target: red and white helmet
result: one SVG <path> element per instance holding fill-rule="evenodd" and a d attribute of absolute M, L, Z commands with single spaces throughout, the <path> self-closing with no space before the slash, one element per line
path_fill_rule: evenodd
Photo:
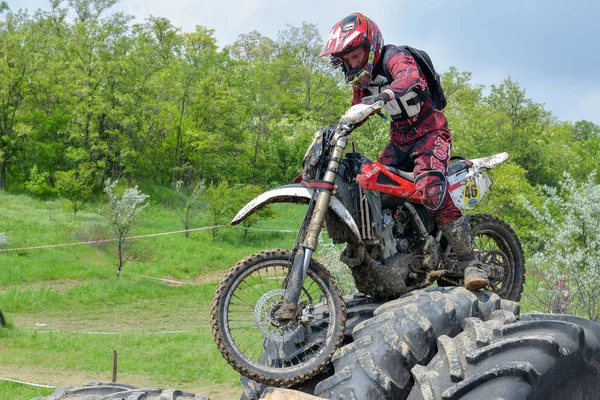
<path fill-rule="evenodd" d="M 383 37 L 378 27 L 372 20 L 360 13 L 353 13 L 343 19 L 334 25 L 326 41 L 320 54 L 321 57 L 329 55 L 333 66 L 336 67 L 341 65 L 345 74 L 347 81 L 360 88 L 366 88 L 373 77 L 373 69 L 379 60 L 384 43 Z M 339 57 L 352 51 L 364 45 L 370 51 L 364 65 L 357 68 L 351 68 Z"/>

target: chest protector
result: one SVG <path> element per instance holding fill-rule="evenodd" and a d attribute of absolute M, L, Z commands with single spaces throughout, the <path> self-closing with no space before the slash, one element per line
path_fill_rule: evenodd
<path fill-rule="evenodd" d="M 387 102 L 384 106 L 386 110 L 392 118 L 394 120 L 400 120 L 407 119 L 419 114 L 421 110 L 422 97 L 415 90 L 409 90 L 405 95 Z M 390 81 L 383 75 L 377 75 L 371 82 L 367 90 L 373 95 L 378 95 L 390 87 Z"/>

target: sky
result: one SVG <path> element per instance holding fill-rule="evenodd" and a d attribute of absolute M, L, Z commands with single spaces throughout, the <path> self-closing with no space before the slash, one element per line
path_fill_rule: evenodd
<path fill-rule="evenodd" d="M 219 46 L 225 46 L 234 42 L 238 36 L 255 30 L 273 39 L 289 25 L 300 26 L 304 22 L 316 24 L 324 39 L 333 25 L 351 12 L 361 12 L 376 22 L 383 34 L 386 44 L 405 44 L 425 50 L 429 53 L 438 72 L 442 73 L 452 65 L 462 72 L 472 73 L 472 83 L 486 86 L 497 85 L 509 77 L 520 85 L 534 102 L 541 103 L 559 119 L 565 121 L 587 120 L 600 125 L 600 23 L 600 0 L 425 0 L 413 1 L 403 0 L 347 1 L 333 0 L 120 0 L 113 9 L 136 17 L 134 22 L 143 22 L 148 16 L 165 17 L 184 31 L 193 31 L 197 24 L 213 30 Z M 38 9 L 49 9 L 49 0 L 6 0 L 11 9 L 27 8 L 30 13 Z"/>

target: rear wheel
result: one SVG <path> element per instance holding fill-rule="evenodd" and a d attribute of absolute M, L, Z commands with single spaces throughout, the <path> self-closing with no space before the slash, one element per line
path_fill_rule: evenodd
<path fill-rule="evenodd" d="M 515 301 L 520 301 L 525 278 L 525 261 L 521 243 L 513 229 L 506 223 L 500 219 L 491 215 L 481 214 L 470 216 L 470 231 L 473 241 L 476 255 L 482 262 L 490 267 L 489 278 L 491 290 L 502 298 Z M 463 285 L 463 277 L 457 277 L 457 279 L 447 280 L 439 279 L 438 286 Z M 447 247 L 445 251 L 446 257 L 452 259 L 454 255 L 451 248 Z"/>
<path fill-rule="evenodd" d="M 300 383 L 319 373 L 323 369 L 343 340 L 346 318 L 345 305 L 342 299 L 342 291 L 328 271 L 315 260 L 311 260 L 300 298 L 302 309 L 294 321 L 282 322 L 275 318 L 285 292 L 284 285 L 291 266 L 292 252 L 287 250 L 266 250 L 248 256 L 232 267 L 219 284 L 213 299 L 211 314 L 212 332 L 218 347 L 224 357 L 236 371 L 253 380 L 270 385 L 281 386 Z"/>

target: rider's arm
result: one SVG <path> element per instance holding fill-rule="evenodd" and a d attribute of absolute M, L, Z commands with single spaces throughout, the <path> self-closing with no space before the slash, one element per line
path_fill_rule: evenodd
<path fill-rule="evenodd" d="M 418 67 L 414 59 L 409 55 L 403 52 L 397 52 L 390 57 L 387 67 L 393 80 L 389 88 L 394 93 L 394 98 L 398 98 L 415 89 L 423 91 L 427 89 L 427 84 L 426 80 L 421 78 Z"/>

